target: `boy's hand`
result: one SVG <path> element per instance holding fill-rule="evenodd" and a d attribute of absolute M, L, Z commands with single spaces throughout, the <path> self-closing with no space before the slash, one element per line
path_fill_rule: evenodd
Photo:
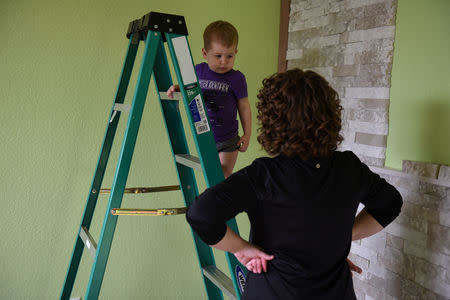
<path fill-rule="evenodd" d="M 169 98 L 173 98 L 173 93 L 175 92 L 179 92 L 180 90 L 179 85 L 172 85 L 167 91 L 167 95 Z"/>
<path fill-rule="evenodd" d="M 249 145 L 250 136 L 248 136 L 244 134 L 240 139 L 238 143 L 237 142 L 238 150 L 241 152 L 245 152 L 247 149 Z"/>

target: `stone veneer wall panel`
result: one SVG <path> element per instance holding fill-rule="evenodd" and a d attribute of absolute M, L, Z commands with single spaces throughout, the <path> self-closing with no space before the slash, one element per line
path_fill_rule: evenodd
<path fill-rule="evenodd" d="M 339 150 L 352 150 L 377 173 L 397 188 L 405 200 L 400 216 L 381 232 L 369 238 L 352 243 L 350 258 L 363 269 L 363 273 L 353 275 L 355 289 L 358 300 L 383 299 L 450 299 L 450 166 L 404 161 L 402 172 L 383 168 L 385 159 L 391 72 L 397 0 L 291 0 L 289 23 L 288 46 L 286 57 L 288 69 L 296 67 L 313 70 L 324 76 L 339 93 L 344 110 L 342 115 L 344 140 Z"/>
<path fill-rule="evenodd" d="M 398 189 L 403 196 L 404 202 L 401 213 L 397 219 L 382 231 L 371 237 L 353 243 L 349 257 L 364 270 L 361 275 L 354 273 L 353 279 L 358 300 L 369 299 L 430 299 L 441 300 L 450 298 L 450 178 L 447 177 L 450 167 L 411 161 L 403 161 L 403 170 L 399 171 L 376 167 L 371 167 L 372 171 L 379 174 Z"/>
<path fill-rule="evenodd" d="M 388 116 L 390 81 L 395 25 L 395 17 L 397 4 L 396 0 L 291 0 L 291 7 L 289 23 L 288 49 L 286 55 L 288 68 L 295 68 L 310 69 L 322 74 L 340 94 L 344 109 L 342 134 L 345 141 L 340 145 L 340 150 L 352 150 L 367 164 L 380 167 L 384 166 L 386 147 L 386 139 L 388 132 Z"/>

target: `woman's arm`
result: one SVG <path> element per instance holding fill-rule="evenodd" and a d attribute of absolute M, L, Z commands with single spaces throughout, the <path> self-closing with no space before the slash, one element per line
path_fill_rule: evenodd
<path fill-rule="evenodd" d="M 248 99 L 248 97 L 244 97 L 246 98 L 239 99 L 237 105 L 238 110 L 240 119 L 243 129 L 243 133 L 244 133 L 240 140 L 239 139 L 238 145 L 241 145 L 239 149 L 239 151 L 244 152 L 247 150 L 249 143 L 251 135 L 251 110 L 250 105 Z"/>
<path fill-rule="evenodd" d="M 246 241 L 234 232 L 231 228 L 227 226 L 227 230 L 225 236 L 217 243 L 211 246 L 215 248 L 220 250 L 229 252 L 234 254 L 240 263 L 245 266 L 251 271 L 255 273 L 261 273 L 261 271 L 266 272 L 267 270 L 267 261 L 271 260 L 275 257 L 266 253 L 259 248 Z"/>
<path fill-rule="evenodd" d="M 383 226 L 378 223 L 378 221 L 363 209 L 356 217 L 352 230 L 352 240 L 358 240 L 363 238 L 368 237 L 382 230 Z"/>

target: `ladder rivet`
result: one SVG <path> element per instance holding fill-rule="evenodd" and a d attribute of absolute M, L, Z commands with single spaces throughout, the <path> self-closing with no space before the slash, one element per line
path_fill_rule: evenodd
<path fill-rule="evenodd" d="M 187 185 L 187 189 L 190 190 L 191 188 L 191 186 L 189 185 Z"/>
<path fill-rule="evenodd" d="M 171 28 L 169 28 L 169 32 L 172 32 L 174 30 Z"/>
<path fill-rule="evenodd" d="M 155 24 L 154 27 L 156 30 L 158 27 L 158 25 Z"/>
<path fill-rule="evenodd" d="M 167 23 L 170 23 L 170 19 L 167 19 Z"/>
<path fill-rule="evenodd" d="M 177 22 L 180 24 L 182 24 L 182 21 L 180 20 Z"/>
<path fill-rule="evenodd" d="M 96 193 L 96 189 L 93 189 L 92 192 L 94 195 Z"/>

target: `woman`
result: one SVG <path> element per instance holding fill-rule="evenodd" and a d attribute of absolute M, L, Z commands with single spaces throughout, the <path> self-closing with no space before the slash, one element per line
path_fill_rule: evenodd
<path fill-rule="evenodd" d="M 277 73 L 263 81 L 263 86 L 258 95 L 258 119 L 260 123 L 258 141 L 271 157 L 258 158 L 252 164 L 233 174 L 229 178 L 201 194 L 188 209 L 187 220 L 203 241 L 215 248 L 233 253 L 239 261 L 250 270 L 243 299 L 356 299 L 353 286 L 349 264 L 346 259 L 350 251 L 351 241 L 375 234 L 395 219 L 402 205 L 402 198 L 396 189 L 374 173 L 350 151 L 340 152 L 336 150 L 343 137 L 339 133 L 341 126 L 341 108 L 338 94 L 329 85 L 324 78 L 314 72 L 294 69 L 283 73 Z M 251 239 L 248 243 L 226 226 L 226 221 L 241 212 L 247 212 L 251 225 Z M 355 219 L 357 208 L 361 202 L 365 206 Z"/>

